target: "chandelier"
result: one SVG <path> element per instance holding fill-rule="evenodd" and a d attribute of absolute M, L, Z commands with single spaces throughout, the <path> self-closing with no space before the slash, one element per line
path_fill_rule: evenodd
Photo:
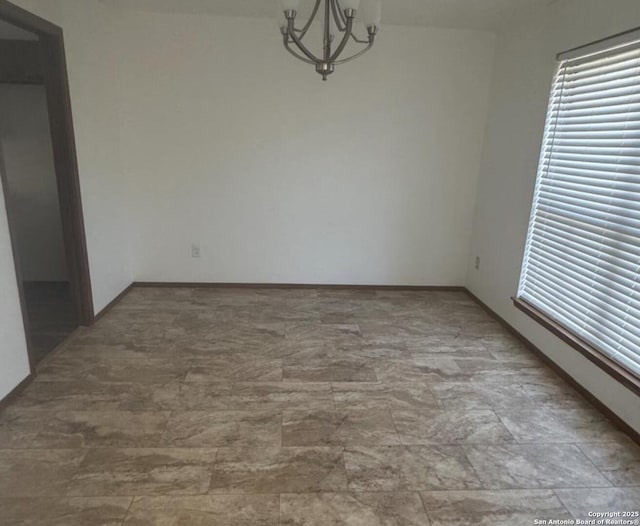
<path fill-rule="evenodd" d="M 373 45 L 380 26 L 382 4 L 380 0 L 314 0 L 314 7 L 308 20 L 300 27 L 296 26 L 298 11 L 300 0 L 280 0 L 281 8 L 278 14 L 278 18 L 285 48 L 294 56 L 302 61 L 315 66 L 315 70 L 326 81 L 328 76 L 334 72 L 336 66 L 350 61 L 366 53 Z M 317 55 L 312 52 L 303 41 L 316 19 L 320 19 L 323 24 L 321 53 Z M 358 18 L 363 21 L 366 28 L 367 36 L 361 39 L 354 33 L 355 17 L 361 7 Z M 347 57 L 341 56 L 351 40 L 362 47 L 358 52 Z"/>

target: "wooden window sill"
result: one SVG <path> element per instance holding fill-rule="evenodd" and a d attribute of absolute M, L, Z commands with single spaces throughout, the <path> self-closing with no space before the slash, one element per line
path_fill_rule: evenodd
<path fill-rule="evenodd" d="M 579 352 L 597 366 L 636 394 L 640 396 L 640 377 L 613 360 L 609 357 L 560 324 L 548 315 L 521 298 L 513 297 L 512 299 L 515 306 L 544 327 L 571 347 Z"/>

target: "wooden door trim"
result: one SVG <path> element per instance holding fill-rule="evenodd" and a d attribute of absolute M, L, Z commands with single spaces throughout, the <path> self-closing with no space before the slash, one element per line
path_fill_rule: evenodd
<path fill-rule="evenodd" d="M 0 19 L 38 35 L 43 48 L 45 69 L 45 81 L 55 169 L 58 188 L 67 262 L 72 293 L 80 325 L 90 325 L 95 319 L 87 249 L 75 140 L 63 32 L 60 27 L 13 4 L 6 0 L 0 0 Z M 12 242 L 13 253 L 25 327 L 27 331 L 28 324 L 19 264 L 19 257 L 15 241 L 15 230 L 12 219 L 5 175 L 2 181 L 5 191 L 5 201 L 7 205 L 7 215 Z M 28 345 L 32 371 L 34 365 L 30 345 Z"/>

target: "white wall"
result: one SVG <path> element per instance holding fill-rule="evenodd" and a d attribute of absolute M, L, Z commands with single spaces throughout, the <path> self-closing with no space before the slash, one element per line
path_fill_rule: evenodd
<path fill-rule="evenodd" d="M 488 127 L 480 177 L 468 274 L 468 286 L 477 295 L 634 428 L 640 432 L 640 402 L 636 396 L 515 308 L 510 301 L 517 289 L 534 187 L 548 99 L 557 53 L 640 25 L 640 2 L 633 0 L 562 0 L 553 5 L 532 11 L 515 20 L 499 35 Z M 481 267 L 478 272 L 472 267 L 475 255 L 481 256 Z"/>
<path fill-rule="evenodd" d="M 258 282 L 441 285 L 464 285 L 477 177 L 487 112 L 494 45 L 494 35 L 477 32 L 412 28 L 385 27 L 371 53 L 337 71 L 326 83 L 309 67 L 286 54 L 275 23 L 270 20 L 126 12 L 119 41 L 128 51 L 122 68 L 123 102 L 123 161 L 135 198 L 134 224 L 138 228 L 134 251 L 136 280 L 155 281 Z M 202 259 L 191 259 L 191 242 L 201 243 Z"/>
<path fill-rule="evenodd" d="M 114 44 L 114 36 L 119 20 L 117 11 L 95 0 L 11 0 L 16 4 L 64 28 L 68 67 L 88 248 L 95 309 L 99 311 L 132 281 L 130 227 L 127 185 L 121 165 L 120 142 L 119 89 L 117 65 L 121 61 Z M 15 278 L 4 208 L 0 212 L 0 343 L 0 399 L 10 392 L 28 373 L 26 349 L 15 282 Z"/>
<path fill-rule="evenodd" d="M 44 86 L 0 84 L 0 139 L 8 186 L 4 190 L 9 193 L 15 218 L 15 225 L 22 277 L 25 281 L 66 281 L 68 277 L 65 256 L 63 235 L 47 108 L 46 93 Z"/>

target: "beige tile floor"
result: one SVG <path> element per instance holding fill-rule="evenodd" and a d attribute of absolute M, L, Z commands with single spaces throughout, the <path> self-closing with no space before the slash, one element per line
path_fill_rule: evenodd
<path fill-rule="evenodd" d="M 0 523 L 39 525 L 409 526 L 422 525 L 533 525 L 535 519 L 584 518 L 591 512 L 640 510 L 640 450 L 463 293 L 445 292 L 137 288 L 93 327 L 80 330 L 40 365 L 36 381 L 0 417 Z"/>

